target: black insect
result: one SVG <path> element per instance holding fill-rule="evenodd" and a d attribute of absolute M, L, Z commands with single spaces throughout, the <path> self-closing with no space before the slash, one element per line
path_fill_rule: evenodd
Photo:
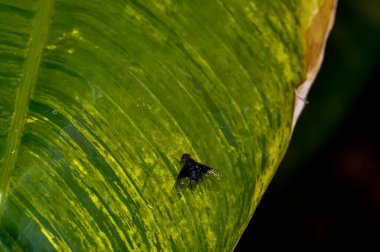
<path fill-rule="evenodd" d="M 201 164 L 197 162 L 191 158 L 190 154 L 184 153 L 181 158 L 184 165 L 179 174 L 175 183 L 174 187 L 178 193 L 189 187 L 193 191 L 196 187 L 196 185 L 204 181 L 205 177 L 209 180 L 208 185 L 212 190 L 219 186 L 214 182 L 216 182 L 224 180 L 224 175 L 219 171 L 205 165 Z"/>

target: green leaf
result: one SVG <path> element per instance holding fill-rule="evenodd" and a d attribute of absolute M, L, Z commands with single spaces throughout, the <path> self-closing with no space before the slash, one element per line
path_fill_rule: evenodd
<path fill-rule="evenodd" d="M 262 0 L 250 1 L 88 1 L 56 0 L 22 1 L 0 0 L 0 245 L 0 250 L 49 251 L 207 250 L 232 250 L 246 226 L 287 148 L 292 128 L 301 109 L 293 113 L 295 101 L 301 104 L 320 65 L 325 39 L 331 25 L 336 3 L 332 0 L 278 2 Z M 198 161 L 222 171 L 227 177 L 218 192 L 201 185 L 177 195 L 172 189 L 181 167 L 180 159 L 183 153 L 189 153 Z"/>

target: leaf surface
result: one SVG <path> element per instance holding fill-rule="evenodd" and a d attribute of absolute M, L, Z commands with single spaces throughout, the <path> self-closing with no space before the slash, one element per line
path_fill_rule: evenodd
<path fill-rule="evenodd" d="M 64 0 L 12 1 L 0 0 L 0 250 L 52 251 L 207 250 L 213 251 L 232 250 L 246 226 L 287 148 L 292 127 L 296 87 L 306 79 L 308 69 L 318 66 L 308 55 L 321 55 L 323 47 L 314 48 L 310 41 L 323 45 L 335 10 L 335 0 L 277 2 L 260 0 L 244 1 L 82 1 Z M 189 153 L 198 161 L 223 172 L 226 178 L 217 192 L 198 185 L 194 192 L 173 193 L 172 188 L 181 167 L 180 159 L 183 153 Z M 322 9 L 330 21 L 320 23 L 323 30 L 310 40 L 310 26 L 316 28 L 314 20 Z"/>

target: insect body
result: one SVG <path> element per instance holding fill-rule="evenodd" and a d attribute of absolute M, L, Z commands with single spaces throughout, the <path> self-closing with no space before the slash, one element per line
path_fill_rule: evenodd
<path fill-rule="evenodd" d="M 224 180 L 224 175 L 219 171 L 205 165 L 201 164 L 197 162 L 191 158 L 190 154 L 184 153 L 181 158 L 184 165 L 179 174 L 177 178 L 176 182 L 174 186 L 177 192 L 181 192 L 188 187 L 193 191 L 198 183 L 203 182 L 206 177 L 210 180 L 210 186 L 214 182 Z M 215 188 L 215 185 L 211 186 Z"/>

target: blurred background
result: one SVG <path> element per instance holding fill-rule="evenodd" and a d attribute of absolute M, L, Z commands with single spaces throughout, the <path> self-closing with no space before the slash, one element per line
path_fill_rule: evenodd
<path fill-rule="evenodd" d="M 379 121 L 380 111 L 380 95 L 379 91 L 380 79 L 380 0 L 340 0 L 338 4 L 335 24 L 328 41 L 323 65 L 309 95 L 309 102 L 299 120 L 287 153 L 240 241 L 235 251 L 246 251 L 247 247 L 271 249 L 280 246 L 284 249 L 301 247 L 305 243 L 309 245 L 375 245 L 379 250 L 380 238 L 380 125 Z"/>

